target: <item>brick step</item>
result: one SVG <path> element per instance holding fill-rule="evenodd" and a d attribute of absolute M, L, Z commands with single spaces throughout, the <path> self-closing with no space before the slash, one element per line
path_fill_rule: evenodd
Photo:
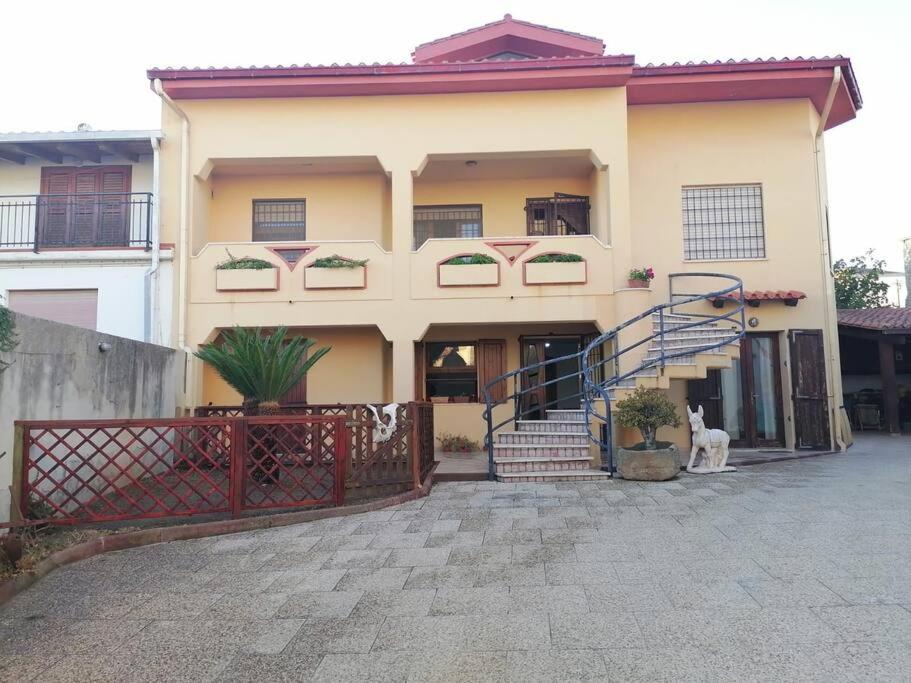
<path fill-rule="evenodd" d="M 504 445 L 515 444 L 553 444 L 576 445 L 586 445 L 588 442 L 588 435 L 584 432 L 577 433 L 569 432 L 526 432 L 502 432 L 497 435 L 500 444 Z"/>
<path fill-rule="evenodd" d="M 522 458 L 494 459 L 496 474 L 519 472 L 554 472 L 590 470 L 592 461 L 589 457 L 567 458 L 530 457 Z"/>
<path fill-rule="evenodd" d="M 584 411 L 579 409 L 565 410 L 551 409 L 553 410 L 545 410 L 548 421 L 580 421 L 584 420 Z"/>
<path fill-rule="evenodd" d="M 693 337 L 677 340 L 664 340 L 663 347 L 667 352 L 672 352 L 683 351 L 689 349 L 697 349 L 722 342 L 731 337 L 731 335 L 716 335 L 718 336 Z M 648 348 L 648 352 L 658 352 L 662 347 L 660 340 L 654 340 Z M 727 343 L 731 345 L 737 345 L 736 341 Z"/>
<path fill-rule="evenodd" d="M 510 444 L 506 445 L 494 445 L 494 458 L 533 457 L 548 457 L 552 458 L 567 457 L 589 457 L 589 445 L 525 444 Z"/>
<path fill-rule="evenodd" d="M 534 420 L 518 420 L 516 423 L 518 432 L 539 433 L 582 433 L 586 432 L 586 426 L 584 421 L 570 421 Z"/>
<path fill-rule="evenodd" d="M 585 470 L 547 471 L 500 473 L 495 474 L 497 481 L 504 483 L 517 483 L 575 481 L 596 481 L 610 479 L 611 474 L 598 470 L 589 469 Z"/>

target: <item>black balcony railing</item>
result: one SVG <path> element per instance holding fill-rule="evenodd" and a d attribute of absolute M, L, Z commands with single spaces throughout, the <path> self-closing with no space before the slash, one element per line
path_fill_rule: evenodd
<path fill-rule="evenodd" d="M 152 193 L 133 193 L 46 194 L 38 195 L 0 195 L 0 248 L 28 248 L 37 251 L 56 248 L 131 247 L 152 248 L 151 217 Z"/>

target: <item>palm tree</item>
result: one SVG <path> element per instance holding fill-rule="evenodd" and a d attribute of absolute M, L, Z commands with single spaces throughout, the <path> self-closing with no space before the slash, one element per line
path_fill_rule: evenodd
<path fill-rule="evenodd" d="M 308 355 L 309 349 L 316 344 L 314 340 L 298 336 L 287 338 L 287 327 L 279 327 L 271 334 L 265 333 L 259 328 L 245 328 L 237 326 L 223 333 L 223 343 L 201 345 L 195 355 L 213 367 L 224 380 L 243 396 L 243 414 L 248 415 L 262 414 L 271 415 L 280 414 L 279 401 L 331 348 L 323 347 Z"/>

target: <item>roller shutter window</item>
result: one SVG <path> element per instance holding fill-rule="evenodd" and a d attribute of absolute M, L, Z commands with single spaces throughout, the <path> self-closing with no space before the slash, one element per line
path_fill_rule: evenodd
<path fill-rule="evenodd" d="M 98 290 L 10 290 L 8 298 L 9 308 L 18 313 L 93 330 L 97 329 Z"/>

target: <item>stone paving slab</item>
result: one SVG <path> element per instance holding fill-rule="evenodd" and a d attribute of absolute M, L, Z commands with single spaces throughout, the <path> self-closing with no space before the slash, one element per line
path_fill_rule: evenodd
<path fill-rule="evenodd" d="M 448 482 L 436 485 L 428 498 L 361 515 L 212 538 L 168 543 L 104 555 L 55 571 L 0 609 L 0 681 L 365 681 L 744 680 L 910 680 L 911 664 L 911 440 L 864 434 L 848 454 L 770 463 L 712 477 L 682 475 L 672 482 L 648 483 L 621 481 L 532 483 Z"/>

